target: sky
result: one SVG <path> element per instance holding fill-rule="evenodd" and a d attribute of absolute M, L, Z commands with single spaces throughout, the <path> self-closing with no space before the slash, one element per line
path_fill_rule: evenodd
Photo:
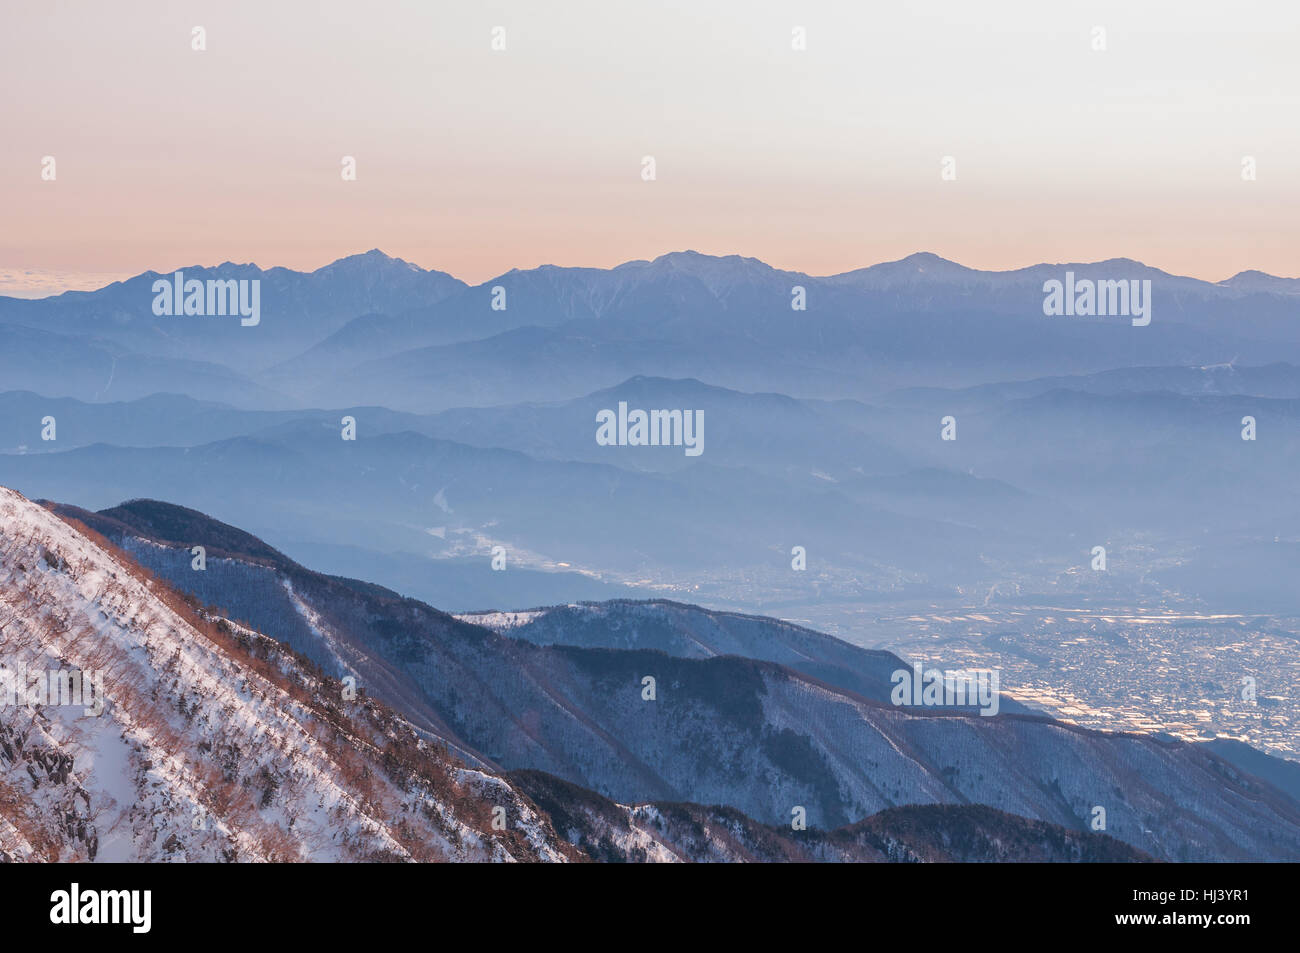
<path fill-rule="evenodd" d="M 543 263 L 606 267 L 682 249 L 752 256 L 790 270 L 827 275 L 926 250 L 980 269 L 1130 257 L 1178 274 L 1220 280 L 1246 268 L 1300 276 L 1300 3 L 1277 2 L 841 2 L 561 0 L 514 2 L 87 2 L 6 5 L 0 19 L 0 293 L 46 294 L 144 271 L 233 261 L 309 269 L 372 247 L 472 282 Z M 356 180 L 341 177 L 343 156 L 356 159 Z M 655 159 L 655 180 L 643 179 L 643 157 Z M 1246 156 L 1254 158 L 1256 179 L 1241 176 Z M 792 49 L 795 28 L 804 30 L 806 49 Z M 504 30 L 505 50 L 492 49 L 495 28 Z M 955 178 L 943 178 L 944 157 L 952 157 Z M 191 48 L 201 25 L 206 49 Z M 52 155 L 55 179 L 41 177 Z"/>

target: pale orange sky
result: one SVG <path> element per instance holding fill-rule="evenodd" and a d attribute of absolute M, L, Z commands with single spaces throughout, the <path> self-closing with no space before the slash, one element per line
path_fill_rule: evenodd
<path fill-rule="evenodd" d="M 980 269 L 1128 256 L 1172 272 L 1217 280 L 1249 267 L 1292 277 L 1300 271 L 1300 59 L 1294 55 L 1300 5 L 1279 3 L 1131 2 L 934 2 L 904 10 L 847 2 L 438 2 L 136 2 L 112 5 L 86 1 L 6 10 L 0 46 L 0 293 L 94 285 L 102 277 L 233 260 L 306 269 L 373 247 L 472 282 L 543 263 L 604 266 L 681 249 L 754 256 L 780 267 L 827 275 L 926 249 Z M 342 156 L 357 158 L 357 181 L 340 179 Z M 644 155 L 656 157 L 657 180 L 641 181 Z M 1255 156 L 1258 180 L 1242 181 L 1241 161 Z M 57 180 L 41 181 L 41 161 L 55 156 Z M 190 49 L 195 25 L 206 28 L 206 51 Z M 957 180 L 941 180 L 940 162 L 955 157 Z M 795 26 L 807 30 L 807 50 L 790 49 Z M 490 49 L 495 26 L 505 28 L 506 51 Z M 1106 51 L 1090 48 L 1096 26 L 1106 29 Z"/>

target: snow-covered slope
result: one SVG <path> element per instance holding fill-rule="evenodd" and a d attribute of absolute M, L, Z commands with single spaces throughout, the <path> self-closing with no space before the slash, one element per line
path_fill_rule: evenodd
<path fill-rule="evenodd" d="M 92 533 L 84 533 L 11 490 L 0 488 L 0 659 L 8 671 L 30 674 L 80 671 L 92 688 L 101 676 L 104 704 L 97 717 L 84 703 L 33 705 L 25 692 L 0 701 L 0 859 L 155 861 L 159 860 L 564 859 L 577 853 L 556 841 L 548 822 L 502 778 L 460 766 L 380 706 L 361 697 L 348 699 L 345 685 L 311 671 L 270 638 L 220 619 L 209 618 Z M 506 830 L 493 830 L 493 808 L 505 808 Z"/>
<path fill-rule="evenodd" d="M 919 824 L 908 814 L 875 818 L 839 831 L 785 831 L 755 822 L 736 809 L 680 804 L 622 805 L 536 770 L 504 777 L 463 765 L 377 702 L 354 695 L 306 659 L 256 631 L 223 618 L 169 587 L 86 526 L 0 487 L 0 679 L 12 673 L 13 699 L 0 696 L 0 861 L 487 860 L 747 861 L 796 860 L 965 860 L 1112 860 L 1149 859 L 1109 838 L 995 812 L 950 814 L 939 824 Z M 28 697 L 28 676 L 78 672 L 91 697 Z"/>

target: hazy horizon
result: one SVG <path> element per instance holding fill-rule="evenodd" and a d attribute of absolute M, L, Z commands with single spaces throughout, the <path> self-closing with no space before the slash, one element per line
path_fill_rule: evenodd
<path fill-rule="evenodd" d="M 1248 269 L 1293 276 L 1300 251 L 1300 220 L 1274 212 L 1300 203 L 1300 130 L 1286 120 L 1300 103 L 1300 62 L 1288 54 L 1300 10 L 1246 3 L 1229 23 L 1215 4 L 1008 4 L 989 12 L 943 2 L 918 10 L 862 10 L 833 4 L 721 3 L 705 9 L 643 9 L 577 2 L 553 10 L 507 1 L 487 8 L 396 3 L 362 13 L 346 4 L 148 4 L 123 10 L 78 6 L 12 10 L 0 78 L 11 91 L 0 150 L 0 200 L 8 226 L 0 243 L 5 294 L 88 287 L 89 275 L 127 275 L 231 259 L 308 270 L 371 246 L 472 283 L 545 263 L 607 267 L 665 248 L 742 254 L 806 274 L 832 274 L 926 250 L 976 269 L 1008 270 L 1043 261 L 1093 261 L 1122 256 L 1214 282 Z M 344 155 L 356 160 L 355 181 L 340 176 Z M 645 155 L 657 161 L 654 182 L 641 178 Z M 56 179 L 41 178 L 46 156 L 56 160 Z M 205 50 L 191 49 L 194 27 L 203 27 Z M 946 156 L 954 158 L 955 180 L 940 177 Z M 1253 182 L 1241 176 L 1246 156 L 1257 164 Z M 504 29 L 505 50 L 491 49 L 496 27 Z M 805 30 L 806 49 L 794 49 L 794 28 Z"/>
<path fill-rule="evenodd" d="M 165 268 L 147 267 L 136 271 L 113 274 L 56 272 L 37 269 L 24 270 L 0 268 L 0 297 L 34 299 L 57 296 L 70 291 L 98 291 L 112 284 L 150 272 L 168 274 L 189 268 L 212 268 L 227 264 L 256 267 L 265 271 L 275 267 L 287 267 L 278 262 L 239 261 L 229 259 L 221 262 L 190 262 Z M 587 268 L 606 270 L 639 261 L 653 261 L 669 255 L 697 253 L 709 257 L 755 259 L 777 270 L 794 272 L 817 278 L 830 278 L 847 272 L 903 260 L 917 255 L 936 254 L 923 248 L 894 259 L 865 262 L 840 272 L 814 273 L 737 252 L 714 252 L 691 248 L 676 248 L 658 254 L 597 265 L 587 262 L 564 263 L 545 261 L 530 267 Z M 444 272 L 472 286 L 500 277 L 516 269 L 511 267 L 475 282 L 435 264 L 423 264 L 389 252 L 382 248 L 355 251 L 314 265 L 289 269 L 302 273 L 311 273 L 346 259 L 377 251 L 395 260 L 400 260 L 426 271 Z M 1000 268 L 976 268 L 964 262 L 937 255 L 943 260 L 984 273 L 1009 273 L 1044 264 L 1062 267 L 1093 264 L 1122 257 L 1116 256 L 1088 261 L 1076 260 L 1054 262 L 1034 261 Z M 1173 276 L 1217 283 L 1230 279 L 1243 272 L 1260 271 L 1275 277 L 1300 280 L 1300 275 L 1276 274 L 1256 268 L 1245 268 L 1219 277 L 1173 272 L 1157 263 L 1138 260 L 1139 264 L 1162 271 Z"/>

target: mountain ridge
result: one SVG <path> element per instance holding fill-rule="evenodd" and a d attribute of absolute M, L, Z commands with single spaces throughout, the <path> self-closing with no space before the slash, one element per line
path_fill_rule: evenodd
<path fill-rule="evenodd" d="M 619 801 L 726 803 L 763 823 L 778 823 L 791 804 L 806 805 L 811 826 L 837 827 L 899 803 L 982 803 L 1023 816 L 1082 830 L 1090 804 L 1110 802 L 1110 834 L 1164 859 L 1282 858 L 1300 850 L 1300 802 L 1196 745 L 1139 735 L 1108 733 L 1024 715 L 985 716 L 902 710 L 770 662 L 737 657 L 677 658 L 656 651 L 533 645 L 470 626 L 407 600 L 375 602 L 363 589 L 331 590 L 297 574 L 286 591 L 316 628 L 354 664 L 369 656 L 362 683 L 377 685 L 401 670 L 414 676 L 431 714 L 505 770 L 528 768 L 554 774 Z M 192 573 L 187 549 L 168 554 L 153 544 L 136 544 L 129 551 L 183 588 L 202 576 L 222 587 L 226 601 L 243 592 L 245 606 L 268 607 L 262 594 L 281 584 L 256 566 L 222 568 L 221 560 L 209 560 L 207 574 Z M 644 671 L 657 673 L 664 697 L 650 708 L 636 697 Z M 273 615 L 266 620 L 277 637 L 287 637 Z"/>
<path fill-rule="evenodd" d="M 93 295 L 137 279 L 169 277 L 174 271 L 205 273 L 219 269 L 236 269 L 240 272 L 267 274 L 277 271 L 300 276 L 311 276 L 346 267 L 379 263 L 399 265 L 416 272 L 450 278 L 467 287 L 485 287 L 509 275 L 533 271 L 613 272 L 622 269 L 636 270 L 660 264 L 675 266 L 684 261 L 707 259 L 719 263 L 738 263 L 745 267 L 759 266 L 776 274 L 824 280 L 845 279 L 875 270 L 879 273 L 905 271 L 930 266 L 942 273 L 989 276 L 1025 275 L 1038 269 L 1056 269 L 1091 268 L 1103 265 L 1135 266 L 1168 277 L 1224 286 L 1261 282 L 1273 283 L 1300 282 L 1300 278 L 1274 275 L 1257 269 L 1245 269 L 1225 279 L 1218 280 L 1175 274 L 1135 259 L 1120 257 L 1093 261 L 1043 262 L 1011 268 L 982 269 L 966 265 L 922 249 L 898 259 L 880 261 L 843 271 L 820 274 L 779 267 L 759 258 L 736 253 L 712 254 L 686 248 L 662 253 L 651 259 L 630 259 L 610 266 L 541 264 L 530 268 L 513 267 L 476 283 L 467 282 L 437 268 L 426 268 L 397 256 L 389 255 L 378 247 L 340 257 L 313 269 L 295 269 L 282 266 L 261 267 L 255 263 L 226 261 L 216 265 L 193 264 L 164 271 L 149 269 L 95 289 L 58 292 L 40 299 L 21 299 L 0 295 L 0 300 L 27 300 L 42 301 L 66 295 Z"/>

